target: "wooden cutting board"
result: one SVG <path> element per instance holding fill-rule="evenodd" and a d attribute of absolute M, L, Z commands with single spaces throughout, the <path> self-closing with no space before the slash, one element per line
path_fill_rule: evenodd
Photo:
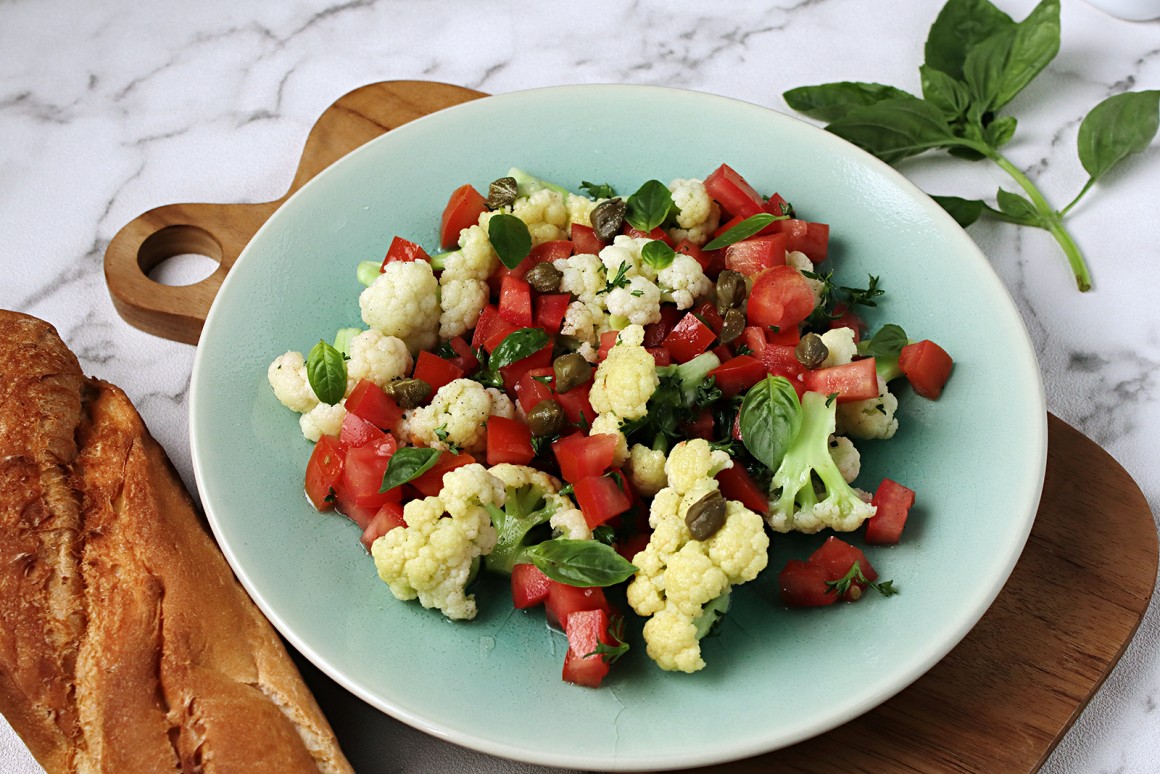
<path fill-rule="evenodd" d="M 1119 659 L 1143 616 L 1155 584 L 1158 551 L 1156 526 L 1143 493 L 1122 467 L 1098 446 L 1055 416 L 1049 416 L 1049 451 L 1043 498 L 1030 539 L 1007 585 L 987 613 L 958 647 L 914 684 L 874 710 L 826 734 L 783 750 L 712 770 L 739 773 L 780 771 L 827 772 L 1035 772 Z M 115 306 L 126 322 L 159 336 L 195 344 L 217 288 L 247 242 L 281 202 L 334 160 L 394 127 L 437 110 L 487 95 L 447 84 L 405 81 L 371 84 L 345 95 L 327 110 L 312 129 L 291 188 L 279 201 L 261 204 L 180 204 L 158 207 L 134 219 L 114 237 L 105 255 L 106 277 Z M 357 770 L 373 771 L 381 767 L 384 729 L 391 722 L 308 667 L 306 674 L 330 718 L 342 718 L 335 728 Z M 220 263 L 218 270 L 203 282 L 183 287 L 162 286 L 147 278 L 148 272 L 166 258 L 185 253 L 208 255 Z"/>

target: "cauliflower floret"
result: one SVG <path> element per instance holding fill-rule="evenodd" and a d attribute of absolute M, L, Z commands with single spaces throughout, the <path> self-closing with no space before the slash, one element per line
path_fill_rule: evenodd
<path fill-rule="evenodd" d="M 394 336 L 404 341 L 412 355 L 434 346 L 438 339 L 440 311 L 438 298 L 439 286 L 429 263 L 425 261 L 396 262 L 387 264 L 373 283 L 360 294 L 359 301 L 363 321 L 370 327 L 387 336 Z"/>
<path fill-rule="evenodd" d="M 289 409 L 301 413 L 308 412 L 318 405 L 319 401 L 309 383 L 306 370 L 305 360 L 301 352 L 289 351 L 274 360 L 268 368 L 268 380 L 278 400 Z"/>
<path fill-rule="evenodd" d="M 413 362 L 405 342 L 396 337 L 384 335 L 377 330 L 371 329 L 360 333 L 351 339 L 349 346 L 349 360 L 347 364 L 348 379 L 356 382 L 364 378 L 380 387 L 386 386 L 389 382 L 404 377 L 410 372 Z"/>
<path fill-rule="evenodd" d="M 306 439 L 316 443 L 322 435 L 338 436 L 341 432 L 342 424 L 346 414 L 345 399 L 334 405 L 319 402 L 310 410 L 302 414 L 299 419 L 301 432 Z"/>
<path fill-rule="evenodd" d="M 573 294 L 578 300 L 588 304 L 598 305 L 602 303 L 601 294 L 607 284 L 603 265 L 597 256 L 590 254 L 577 254 L 565 259 L 558 259 L 553 262 L 553 266 L 562 273 L 559 291 Z"/>
<path fill-rule="evenodd" d="M 670 235 L 676 242 L 686 239 L 700 246 L 707 242 L 718 227 L 720 219 L 720 208 L 710 197 L 702 181 L 698 179 L 675 179 L 668 185 L 678 212 L 676 218 L 678 226 L 669 230 Z"/>
<path fill-rule="evenodd" d="M 621 429 L 623 422 L 615 413 L 602 413 L 592 420 L 589 435 L 605 434 L 612 436 L 616 439 L 616 446 L 614 451 L 613 466 L 620 467 L 628 456 L 627 441 Z"/>
<path fill-rule="evenodd" d="M 406 526 L 392 529 L 374 542 L 371 552 L 380 578 L 387 583 L 395 597 L 404 601 L 418 598 L 424 607 L 438 609 L 451 619 L 472 619 L 477 611 L 474 596 L 465 593 L 474 559 L 489 554 L 496 542 L 496 532 L 492 526 L 487 505 L 504 504 L 503 483 L 491 476 L 479 463 L 458 468 L 446 474 L 441 495 L 411 501 L 403 508 Z"/>
<path fill-rule="evenodd" d="M 830 329 L 821 335 L 822 342 L 826 345 L 828 352 L 827 357 L 819 367 L 827 367 L 851 363 L 857 352 L 857 345 L 853 329 L 846 327 Z"/>
<path fill-rule="evenodd" d="M 615 288 L 608 293 L 607 306 L 609 314 L 627 319 L 630 324 L 642 326 L 661 321 L 660 307 L 661 299 L 661 291 L 654 283 L 641 276 L 629 276 L 627 286 Z"/>
<path fill-rule="evenodd" d="M 565 228 L 568 224 L 569 211 L 564 198 L 559 192 L 546 188 L 533 192 L 530 196 L 517 199 L 512 206 L 512 214 L 527 224 L 533 246 L 546 242 L 566 238 Z"/>
<path fill-rule="evenodd" d="M 449 277 L 446 270 L 440 279 L 442 313 L 440 319 L 439 336 L 445 340 L 462 334 L 469 329 L 475 327 L 481 312 L 489 298 L 489 288 L 486 281 L 474 279 L 456 279 Z"/>
<path fill-rule="evenodd" d="M 898 427 L 898 421 L 895 415 L 898 405 L 898 400 L 890 391 L 884 379 L 878 375 L 879 397 L 870 399 L 837 404 L 837 426 L 840 433 L 861 439 L 889 439 L 894 435 Z"/>
<path fill-rule="evenodd" d="M 690 308 L 698 297 L 707 295 L 713 289 L 713 283 L 706 277 L 700 264 L 690 255 L 678 252 L 669 266 L 658 272 L 657 280 L 662 290 L 662 299 L 673 301 L 679 310 Z"/>
<path fill-rule="evenodd" d="M 592 538 L 592 533 L 582 512 L 575 507 L 564 510 L 557 510 L 550 519 L 550 526 L 564 538 L 575 540 L 587 540 Z"/>
<path fill-rule="evenodd" d="M 705 439 L 691 439 L 677 444 L 672 448 L 665 465 L 665 471 L 669 486 L 677 493 L 682 495 L 693 490 L 699 483 L 707 479 L 711 480 L 722 470 L 733 467 L 733 462 L 726 451 L 713 449 Z"/>
<path fill-rule="evenodd" d="M 575 338 L 591 346 L 595 345 L 601 333 L 608 330 L 608 322 L 603 310 L 599 305 L 578 300 L 573 302 L 567 307 L 560 334 Z M 596 360 L 595 356 L 590 362 Z"/>
<path fill-rule="evenodd" d="M 849 438 L 842 436 L 832 436 L 829 443 L 830 453 L 844 480 L 848 483 L 852 483 L 857 477 L 860 472 L 860 453 Z"/>
<path fill-rule="evenodd" d="M 796 269 L 800 272 L 815 272 L 814 264 L 805 254 L 799 251 L 789 251 L 786 255 L 786 264 Z M 825 282 L 815 279 L 809 277 L 805 277 L 806 282 L 813 293 L 816 305 L 822 303 L 825 292 Z"/>
<path fill-rule="evenodd" d="M 598 363 L 599 355 L 598 349 L 591 343 L 585 340 L 576 351 L 588 362 L 592 364 Z"/>
<path fill-rule="evenodd" d="M 626 276 L 642 276 L 651 281 L 656 278 L 655 269 L 642 262 L 641 251 L 646 243 L 654 240 L 644 237 L 632 237 L 625 235 L 618 235 L 614 239 L 612 244 L 601 249 L 599 256 L 608 277 L 615 277 L 621 270 L 622 265 L 627 264 L 625 271 Z"/>
<path fill-rule="evenodd" d="M 638 492 L 645 496 L 653 496 L 668 485 L 667 476 L 665 472 L 666 457 L 663 451 L 651 449 L 641 444 L 634 444 L 629 451 L 628 468 L 631 482 Z"/>
<path fill-rule="evenodd" d="M 591 227 L 591 212 L 605 199 L 594 200 L 584 196 L 570 193 L 565 202 L 568 213 L 569 235 L 571 234 L 571 226 L 577 224 L 584 226 Z"/>
<path fill-rule="evenodd" d="M 490 415 L 514 418 L 514 408 L 510 399 L 498 389 L 488 388 L 473 380 L 463 378 L 452 381 L 438 390 L 429 405 L 415 409 L 409 421 L 411 443 L 446 450 L 454 446 L 473 454 L 479 454 L 486 449 L 486 421 Z"/>
<path fill-rule="evenodd" d="M 494 271 L 499 264 L 499 260 L 490 242 L 487 231 L 484 225 L 477 224 L 461 231 L 458 242 L 460 250 L 446 255 L 443 274 L 449 274 L 455 279 L 467 279 L 486 280 Z M 479 220 L 481 224 L 491 213 L 484 213 Z"/>
<path fill-rule="evenodd" d="M 642 346 L 644 333 L 640 325 L 630 325 L 618 334 L 616 345 L 611 348 L 607 357 L 597 368 L 589 396 L 591 406 L 599 414 L 610 412 L 625 420 L 637 419 L 647 414 L 647 402 L 659 384 L 654 357 Z"/>

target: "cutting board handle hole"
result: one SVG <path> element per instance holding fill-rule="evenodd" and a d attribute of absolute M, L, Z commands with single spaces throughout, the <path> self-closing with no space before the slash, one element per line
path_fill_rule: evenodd
<path fill-rule="evenodd" d="M 190 225 L 171 225 L 157 231 L 143 241 L 138 251 L 138 264 L 143 274 L 159 284 L 170 286 L 185 286 L 198 283 L 213 275 L 220 268 L 223 255 L 221 245 L 210 233 L 199 227 Z"/>

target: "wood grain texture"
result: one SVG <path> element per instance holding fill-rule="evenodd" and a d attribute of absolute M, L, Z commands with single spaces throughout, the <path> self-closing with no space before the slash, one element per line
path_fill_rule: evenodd
<path fill-rule="evenodd" d="M 739 774 L 754 772 L 1035 772 L 1118 660 L 1140 622 L 1156 581 L 1157 531 L 1148 504 L 1136 484 L 1112 457 L 1063 421 L 1049 415 L 1049 453 L 1043 499 L 1029 541 L 1011 579 L 982 620 L 955 650 L 914 684 L 878 708 L 829 733 L 778 752 L 712 769 Z M 128 322 L 154 334 L 194 343 L 213 296 L 242 247 L 283 200 L 257 205 L 172 205 L 152 210 L 129 223 L 113 240 L 106 255 L 106 276 L 118 311 Z M 460 87 L 407 81 L 372 84 L 345 95 L 326 111 L 312 130 L 289 195 L 336 159 L 383 132 L 432 111 L 486 95 Z M 377 712 L 310 669 L 305 672 L 329 717 L 343 717 L 337 732 L 356 769 L 372 771 L 382 760 L 383 719 Z M 145 276 L 157 261 L 191 246 L 220 260 L 221 268 L 205 281 L 183 289 L 156 284 Z"/>

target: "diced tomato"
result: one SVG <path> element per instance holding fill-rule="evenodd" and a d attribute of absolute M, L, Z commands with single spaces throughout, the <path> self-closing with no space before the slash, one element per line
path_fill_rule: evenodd
<path fill-rule="evenodd" d="M 720 388 L 725 396 L 732 397 L 748 389 L 766 377 L 766 371 L 761 361 L 749 355 L 740 355 L 719 366 L 709 373 L 716 379 L 715 384 Z"/>
<path fill-rule="evenodd" d="M 779 265 L 769 269 L 757 276 L 748 301 L 747 314 L 751 324 L 780 331 L 799 324 L 813 311 L 815 300 L 813 292 L 804 276 L 797 270 L 789 266 Z"/>
<path fill-rule="evenodd" d="M 503 279 L 499 297 L 498 308 L 499 316 L 505 321 L 519 328 L 531 327 L 533 319 L 532 297 L 530 283 L 513 276 L 508 276 Z"/>
<path fill-rule="evenodd" d="M 444 249 L 452 249 L 458 245 L 459 235 L 462 230 L 476 224 L 480 215 L 488 209 L 486 199 L 468 183 L 453 191 L 441 218 L 440 243 Z"/>
<path fill-rule="evenodd" d="M 527 609 L 541 604 L 548 598 L 552 581 L 534 565 L 529 563 L 521 563 L 513 565 L 511 576 L 511 589 L 513 605 L 516 609 Z"/>
<path fill-rule="evenodd" d="M 487 462 L 492 466 L 503 463 L 526 465 L 536 456 L 531 441 L 531 429 L 521 421 L 492 415 L 487 421 Z"/>
<path fill-rule="evenodd" d="M 727 499 L 740 501 L 746 508 L 761 514 L 768 513 L 769 507 L 768 497 L 743 467 L 736 460 L 733 466 L 720 471 L 716 477 L 722 493 Z"/>
<path fill-rule="evenodd" d="M 602 588 L 596 587 L 584 588 L 572 586 L 554 581 L 550 581 L 549 595 L 545 601 L 546 617 L 549 624 L 566 630 L 568 618 L 577 611 L 600 610 L 608 614 L 612 612 Z"/>
<path fill-rule="evenodd" d="M 573 254 L 574 246 L 573 242 L 569 240 L 551 240 L 532 247 L 527 260 L 522 263 L 527 263 L 529 269 L 536 264 L 569 258 Z"/>
<path fill-rule="evenodd" d="M 786 200 L 780 194 L 775 192 L 768 198 L 763 207 L 765 211 L 776 216 L 782 216 L 788 213 L 791 208 Z"/>
<path fill-rule="evenodd" d="M 644 232 L 637 229 L 630 225 L 626 221 L 622 230 L 622 233 L 633 238 L 644 238 L 663 241 L 671 247 L 674 246 L 674 242 L 668 233 L 664 229 L 659 226 L 655 227 L 649 232 Z"/>
<path fill-rule="evenodd" d="M 789 251 L 796 248 L 790 248 L 790 244 L 796 244 L 797 241 L 805 237 L 808 231 L 808 225 L 806 221 L 798 219 L 775 220 L 768 228 L 771 233 L 785 234 L 787 239 L 786 249 Z"/>
<path fill-rule="evenodd" d="M 591 380 L 562 393 L 556 393 L 556 397 L 570 423 L 586 428 L 590 426 L 596 415 L 590 404 L 589 395 L 592 384 Z"/>
<path fill-rule="evenodd" d="M 805 372 L 802 377 L 807 390 L 827 395 L 836 393 L 838 403 L 872 399 L 878 397 L 879 393 L 875 363 L 875 359 L 871 357 L 845 364 Z"/>
<path fill-rule="evenodd" d="M 484 348 L 490 353 L 494 351 L 509 335 L 519 329 L 509 323 L 505 320 L 500 319 L 495 325 L 495 331 L 484 342 Z"/>
<path fill-rule="evenodd" d="M 601 475 L 612 466 L 617 440 L 614 435 L 600 434 L 585 436 L 578 433 L 553 442 L 552 446 L 563 478 L 574 485 L 583 479 Z"/>
<path fill-rule="evenodd" d="M 915 502 L 915 495 L 914 491 L 889 479 L 883 479 L 875 493 L 872 502 L 876 509 L 875 515 L 866 522 L 865 540 L 869 545 L 890 545 L 897 544 L 907 520 L 909 510 Z"/>
<path fill-rule="evenodd" d="M 317 511 L 328 511 L 334 507 L 335 488 L 343 473 L 345 451 L 340 445 L 338 439 L 332 436 L 323 435 L 315 445 L 306 467 L 304 486 L 306 495 Z"/>
<path fill-rule="evenodd" d="M 766 339 L 769 344 L 796 346 L 799 342 L 801 337 L 801 332 L 797 325 L 793 325 L 786 328 L 782 328 L 776 331 L 770 330 L 766 330 Z"/>
<path fill-rule="evenodd" d="M 538 295 L 535 299 L 535 315 L 534 324 L 551 334 L 557 334 L 560 330 L 568 307 L 571 302 L 571 294 L 548 294 Z"/>
<path fill-rule="evenodd" d="M 707 177 L 704 182 L 707 191 L 730 215 L 748 217 L 763 211 L 764 201 L 752 186 L 739 174 L 727 165 L 723 164 Z"/>
<path fill-rule="evenodd" d="M 525 371 L 516 384 L 514 392 L 525 414 L 530 413 L 542 400 L 553 400 L 555 396 L 552 386 L 554 379 L 554 371 L 551 367 L 530 369 Z"/>
<path fill-rule="evenodd" d="M 686 239 L 678 242 L 675 248 L 675 252 L 687 254 L 697 260 L 706 276 L 714 281 L 724 267 L 724 249 L 707 251 Z"/>
<path fill-rule="evenodd" d="M 347 398 L 345 405 L 347 413 L 352 413 L 370 422 L 380 429 L 389 430 L 394 427 L 403 414 L 402 410 L 392 398 L 384 393 L 377 385 L 365 379 L 360 379 Z"/>
<path fill-rule="evenodd" d="M 397 502 L 401 499 L 402 493 L 400 486 L 384 492 L 379 491 L 390 459 L 397 447 L 394 437 L 389 434 L 385 434 L 384 440 L 348 449 L 346 456 L 342 477 L 337 488 L 340 503 L 347 503 L 362 508 L 377 509 L 387 502 Z M 347 512 L 348 517 L 355 518 L 353 514 Z M 367 524 L 360 524 L 364 529 Z"/>
<path fill-rule="evenodd" d="M 410 484 L 424 496 L 437 496 L 442 489 L 444 475 L 453 469 L 476 462 L 473 456 L 465 452 L 454 454 L 445 450 L 432 468 L 410 482 Z"/>
<path fill-rule="evenodd" d="M 339 439 L 342 446 L 349 448 L 360 447 L 372 442 L 384 442 L 386 434 L 372 423 L 351 412 L 347 411 L 343 418 Z"/>
<path fill-rule="evenodd" d="M 479 366 L 479 362 L 475 352 L 467 342 L 460 336 L 455 336 L 448 340 L 448 343 L 455 352 L 457 357 L 447 359 L 458 367 L 466 374 L 474 372 Z"/>
<path fill-rule="evenodd" d="M 598 361 L 603 362 L 607 357 L 612 347 L 615 346 L 619 332 L 614 330 L 605 332 L 600 334 L 598 350 Z"/>
<path fill-rule="evenodd" d="M 631 536 L 622 542 L 617 542 L 614 546 L 619 554 L 631 562 L 638 552 L 645 550 L 650 540 L 651 531 L 642 531 Z"/>
<path fill-rule="evenodd" d="M 646 347 L 646 350 L 653 355 L 656 367 L 670 366 L 672 362 L 672 357 L 670 352 L 666 349 L 662 347 Z"/>
<path fill-rule="evenodd" d="M 525 358 L 516 361 L 499 369 L 505 388 L 510 391 L 514 389 L 519 380 L 528 370 L 544 368 L 551 365 L 554 346 L 550 340 L 544 347 Z"/>
<path fill-rule="evenodd" d="M 429 256 L 423 248 L 414 242 L 395 236 L 390 244 L 382 265 L 381 270 L 390 262 L 412 262 L 418 260 L 429 261 Z"/>
<path fill-rule="evenodd" d="M 786 236 L 782 234 L 774 234 L 766 236 L 757 236 L 734 243 L 725 247 L 725 267 L 750 277 L 755 277 L 764 270 L 777 266 L 784 266 L 786 262 Z"/>
<path fill-rule="evenodd" d="M 381 506 L 365 528 L 360 539 L 365 548 L 370 551 L 375 540 L 396 527 L 405 527 L 406 525 L 403 515 L 403 506 L 401 502 L 387 502 Z"/>
<path fill-rule="evenodd" d="M 854 341 L 859 343 L 867 329 L 866 324 L 850 309 L 844 303 L 836 303 L 833 308 L 833 313 L 838 316 L 830 320 L 828 328 L 832 330 L 845 327 L 850 328 L 854 331 Z"/>
<path fill-rule="evenodd" d="M 815 264 L 822 262 L 828 257 L 829 224 L 807 222 L 807 232 L 805 236 L 792 243 L 792 247 L 787 242 L 787 249 L 801 251 Z"/>
<path fill-rule="evenodd" d="M 933 341 L 925 340 L 904 346 L 899 357 L 899 366 L 918 395 L 933 400 L 938 398 L 950 375 L 953 365 L 953 361 L 949 354 Z"/>
<path fill-rule="evenodd" d="M 855 563 L 859 564 L 862 573 L 866 580 L 872 582 L 879 576 L 860 549 L 834 536 L 830 536 L 809 558 L 809 563 L 824 570 L 827 581 L 837 581 L 849 573 Z M 843 599 L 853 601 L 859 598 L 866 585 L 860 581 L 853 581 Z M 831 592 L 831 597 L 837 595 Z"/>
<path fill-rule="evenodd" d="M 479 317 L 474 330 L 471 345 L 474 349 L 485 348 L 489 351 L 505 337 L 517 328 L 501 318 L 497 308 L 489 304 L 482 311 Z M 495 340 L 495 345 L 489 348 L 487 344 Z"/>
<path fill-rule="evenodd" d="M 792 381 L 798 381 L 806 369 L 797 358 L 794 346 L 788 345 L 767 343 L 761 357 L 762 364 L 768 374 L 784 376 Z"/>
<path fill-rule="evenodd" d="M 573 224 L 571 228 L 571 239 L 573 246 L 574 254 L 598 254 L 607 244 L 599 239 L 592 228 L 578 224 Z"/>
<path fill-rule="evenodd" d="M 760 327 L 754 326 L 747 326 L 742 332 L 741 336 L 736 340 L 735 344 L 742 344 L 749 349 L 752 355 L 756 358 L 762 360 L 766 345 L 766 331 Z"/>
<path fill-rule="evenodd" d="M 562 680 L 577 685 L 594 688 L 598 687 L 610 670 L 610 665 L 598 651 L 598 644 L 614 645 L 615 642 L 609 634 L 609 617 L 603 610 L 576 611 L 568 617 L 565 629 L 569 644 L 562 671 Z"/>
<path fill-rule="evenodd" d="M 747 218 L 738 215 L 723 223 L 714 231 L 713 238 L 719 237 L 731 230 Z M 752 236 L 762 236 L 779 233 L 777 225 L 780 221 L 774 221 L 761 229 Z"/>
<path fill-rule="evenodd" d="M 673 359 L 679 363 L 684 363 L 705 352 L 716 339 L 716 335 L 711 328 L 699 319 L 692 313 L 688 313 L 665 338 L 664 346 L 672 355 Z"/>
<path fill-rule="evenodd" d="M 583 478 L 574 483 L 574 493 L 578 504 L 590 529 L 598 526 L 628 510 L 631 504 L 630 499 L 616 482 L 614 476 L 595 475 Z"/>
<path fill-rule="evenodd" d="M 784 604 L 794 607 L 812 607 L 832 605 L 838 600 L 838 596 L 826 583 L 828 577 L 825 568 L 802 560 L 789 560 L 780 572 L 778 578 L 781 599 Z"/>
<path fill-rule="evenodd" d="M 701 438 L 707 440 L 713 440 L 714 434 L 715 421 L 712 411 L 708 409 L 704 409 L 698 413 L 694 419 L 682 425 L 681 429 L 688 437 L 695 438 Z"/>
<path fill-rule="evenodd" d="M 715 304 L 706 301 L 695 309 L 694 313 L 718 335 L 724 326 L 724 319 L 717 310 Z"/>
<path fill-rule="evenodd" d="M 455 364 L 436 355 L 431 352 L 424 350 L 419 353 L 412 377 L 426 381 L 432 387 L 432 395 L 445 385 L 464 376 L 464 371 Z"/>
<path fill-rule="evenodd" d="M 644 337 L 643 344 L 646 348 L 663 346 L 664 340 L 685 314 L 672 305 L 661 304 L 661 321 L 644 326 Z"/>

